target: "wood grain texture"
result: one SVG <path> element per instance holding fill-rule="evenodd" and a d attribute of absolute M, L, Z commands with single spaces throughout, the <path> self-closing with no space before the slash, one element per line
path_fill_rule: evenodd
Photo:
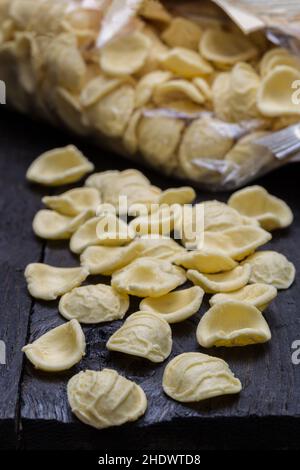
<path fill-rule="evenodd" d="M 21 387 L 21 417 L 22 425 L 21 444 L 26 448 L 96 449 L 123 448 L 153 448 L 177 449 L 257 447 L 297 447 L 300 421 L 300 366 L 293 365 L 291 359 L 293 341 L 300 338 L 300 319 L 297 307 L 299 300 L 298 279 L 290 290 L 281 292 L 265 313 L 273 335 L 272 341 L 268 344 L 229 349 L 223 348 L 205 350 L 196 343 L 195 330 L 201 316 L 207 308 L 207 302 L 193 318 L 172 327 L 174 344 L 171 357 L 186 351 L 201 351 L 225 359 L 242 382 L 243 388 L 240 396 L 222 397 L 191 405 L 183 405 L 165 397 L 161 387 L 161 379 L 166 362 L 160 365 L 149 363 L 145 360 L 107 351 L 105 345 L 108 338 L 121 325 L 120 321 L 99 325 L 84 327 L 87 343 L 87 354 L 79 364 L 69 371 L 58 374 L 48 374 L 36 371 L 26 360 Z M 80 370 L 88 368 L 98 370 L 104 367 L 112 367 L 141 385 L 147 395 L 149 404 L 146 415 L 137 422 L 115 429 L 96 431 L 82 424 L 71 414 L 66 397 L 66 385 L 69 378 Z M 32 236 L 30 227 L 31 219 L 38 206 L 37 194 L 33 188 L 28 188 L 22 179 L 26 166 L 40 151 L 74 142 L 95 164 L 98 171 L 111 168 L 123 169 L 132 166 L 130 162 L 89 146 L 48 127 L 34 124 L 17 117 L 15 122 L 4 124 L 9 129 L 13 127 L 17 142 L 13 146 L 12 153 L 19 153 L 19 124 L 24 122 L 26 131 L 22 130 L 27 139 L 23 144 L 27 156 L 21 165 L 19 176 L 13 175 L 18 180 L 21 192 L 26 190 L 28 206 L 22 213 L 22 222 L 16 219 L 26 234 L 26 241 L 15 249 L 19 256 L 20 268 L 42 254 L 44 262 L 58 266 L 75 266 L 79 260 L 69 252 L 67 242 L 50 242 L 43 248 L 42 242 L 36 242 Z M 300 236 L 300 215 L 298 182 L 300 169 L 298 165 L 291 165 L 277 171 L 258 182 L 291 205 L 295 215 L 295 224 L 289 229 L 276 232 L 272 241 L 267 247 L 285 253 L 300 270 L 300 255 L 298 247 Z M 24 292 L 25 284 L 21 273 L 16 282 L 9 280 L 7 285 L 18 285 L 22 293 L 22 336 L 17 338 L 18 345 L 23 346 L 25 339 L 24 333 L 29 313 L 31 308 L 28 341 L 32 341 L 50 329 L 64 322 L 57 310 L 57 302 L 33 302 Z M 167 181 L 153 172 L 143 170 L 153 183 L 161 187 L 178 186 L 180 182 L 172 180 Z M 198 191 L 199 201 L 215 198 L 226 201 L 228 194 L 213 195 Z M 136 310 L 138 303 L 132 298 L 130 313 Z M 15 194 L 13 206 L 19 203 L 19 194 Z M 99 282 L 99 278 L 89 277 L 88 282 Z M 18 333 L 11 327 L 13 341 Z M 47 194 L 47 188 L 39 193 Z"/>

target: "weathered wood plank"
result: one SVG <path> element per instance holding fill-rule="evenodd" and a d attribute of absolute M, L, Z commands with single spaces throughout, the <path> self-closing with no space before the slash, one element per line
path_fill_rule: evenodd
<path fill-rule="evenodd" d="M 5 342 L 6 350 L 6 364 L 0 366 L 0 447 L 7 448 L 16 444 L 16 418 L 18 411 L 19 386 L 22 370 L 23 355 L 20 350 L 26 341 L 29 317 L 32 301 L 28 296 L 25 288 L 23 276 L 24 267 L 31 261 L 40 260 L 42 252 L 42 244 L 37 241 L 31 232 L 31 220 L 40 203 L 40 194 L 24 183 L 24 172 L 35 154 L 39 149 L 38 145 L 28 145 L 28 138 L 34 134 L 34 129 L 31 125 L 31 132 L 27 134 L 28 126 L 24 126 L 23 119 L 16 118 L 1 108 L 0 117 L 1 122 L 0 131 L 0 169 L 1 187 L 0 206 L 1 210 L 0 231 L 0 296 L 1 300 L 0 317 L 0 340 Z"/>

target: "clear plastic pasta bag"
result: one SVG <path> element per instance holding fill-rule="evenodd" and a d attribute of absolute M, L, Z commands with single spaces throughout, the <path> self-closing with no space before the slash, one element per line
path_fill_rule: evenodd
<path fill-rule="evenodd" d="M 279 158 L 263 142 L 272 142 L 279 130 L 286 129 L 300 121 L 300 43 L 299 1 L 289 2 L 289 10 L 280 1 L 220 0 L 165 1 L 143 0 L 0 0 L 0 78 L 6 87 L 7 103 L 19 111 L 40 117 L 96 142 L 138 162 L 144 163 L 168 175 L 191 181 L 196 185 L 213 190 L 234 189 L 283 164 L 295 159 L 297 155 Z"/>

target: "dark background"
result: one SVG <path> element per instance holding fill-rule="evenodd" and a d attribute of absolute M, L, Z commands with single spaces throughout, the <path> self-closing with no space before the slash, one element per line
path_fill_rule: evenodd
<path fill-rule="evenodd" d="M 173 350 L 170 358 L 185 351 L 202 351 L 225 359 L 244 385 L 240 396 L 221 397 L 190 405 L 180 404 L 166 397 L 161 389 L 161 378 L 166 363 L 155 365 L 143 359 L 110 352 L 105 349 L 106 340 L 120 325 L 119 321 L 84 327 L 87 343 L 87 354 L 81 362 L 70 370 L 59 374 L 37 372 L 24 358 L 20 348 L 64 321 L 57 312 L 57 302 L 39 302 L 31 299 L 27 292 L 23 273 L 27 263 L 40 261 L 59 266 L 75 266 L 79 260 L 68 251 L 68 242 L 44 242 L 37 239 L 32 232 L 31 223 L 34 214 L 41 206 L 41 196 L 54 193 L 51 189 L 29 185 L 25 180 L 25 173 L 30 163 L 41 153 L 51 148 L 74 143 L 96 164 L 96 171 L 133 167 L 132 163 L 95 147 L 48 126 L 11 112 L 0 106 L 0 267 L 0 339 L 7 343 L 7 365 L 0 365 L 0 448 L 41 449 L 95 449 L 99 450 L 118 449 L 137 450 L 170 449 L 183 450 L 255 448 L 299 448 L 300 425 L 300 366 L 293 365 L 291 359 L 293 341 L 300 339 L 300 325 L 298 279 L 289 290 L 281 292 L 265 313 L 272 332 L 271 343 L 240 348 L 213 348 L 205 351 L 196 344 L 195 330 L 201 315 L 207 308 L 207 303 L 203 304 L 199 313 L 187 321 L 173 326 Z M 98 431 L 82 424 L 71 414 L 66 397 L 66 384 L 69 378 L 80 370 L 88 368 L 98 370 L 106 366 L 114 368 L 141 385 L 148 396 L 148 409 L 146 415 L 138 421 L 121 427 Z M 291 207 L 295 216 L 295 221 L 291 228 L 275 232 L 272 241 L 266 247 L 283 252 L 299 269 L 300 211 L 299 202 L 300 164 L 290 164 L 257 181 L 275 195 L 283 198 Z M 157 185 L 163 188 L 180 185 L 180 183 L 139 167 Z M 225 201 L 229 195 L 224 193 L 210 194 L 198 190 L 198 201 L 216 198 Z M 132 298 L 130 313 L 134 312 L 138 303 Z M 109 282 L 109 278 L 103 279 L 93 277 L 91 281 Z M 67 188 L 58 188 L 57 193 Z"/>

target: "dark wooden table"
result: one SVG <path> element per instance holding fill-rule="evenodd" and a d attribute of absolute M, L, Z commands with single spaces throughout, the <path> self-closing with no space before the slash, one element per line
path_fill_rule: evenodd
<path fill-rule="evenodd" d="M 39 261 L 59 266 L 75 266 L 79 260 L 68 251 L 66 242 L 44 243 L 32 234 L 31 222 L 35 213 L 41 206 L 41 196 L 50 193 L 48 189 L 29 185 L 25 180 L 25 172 L 32 160 L 45 150 L 73 142 L 94 162 L 98 171 L 112 168 L 123 169 L 133 166 L 128 161 L 100 150 L 48 126 L 31 121 L 25 117 L 9 112 L 3 105 L 0 109 L 0 172 L 1 182 L 0 263 L 0 339 L 6 343 L 6 365 L 0 365 L 0 447 L 34 449 L 178 449 L 251 448 L 299 448 L 300 426 L 300 366 L 292 363 L 292 343 L 300 337 L 300 322 L 298 281 L 288 290 L 282 292 L 265 313 L 272 331 L 272 340 L 269 344 L 228 349 L 222 348 L 203 351 L 224 358 L 243 383 L 243 392 L 238 396 L 217 398 L 193 405 L 184 405 L 166 398 L 161 387 L 161 379 L 165 364 L 155 365 L 141 359 L 109 352 L 105 348 L 106 339 L 119 327 L 120 322 L 84 327 L 87 343 L 87 356 L 71 370 L 61 374 L 48 374 L 36 371 L 24 358 L 21 349 L 23 345 L 63 322 L 57 311 L 57 302 L 45 303 L 32 300 L 27 293 L 23 272 L 29 262 Z M 137 422 L 119 428 L 97 431 L 80 423 L 71 413 L 66 400 L 66 384 L 68 379 L 80 370 L 88 368 L 98 370 L 106 366 L 115 368 L 141 385 L 148 396 L 149 406 L 146 415 Z M 296 220 L 291 228 L 274 233 L 273 241 L 267 246 L 286 254 L 300 270 L 300 208 L 299 204 L 300 164 L 293 164 L 276 171 L 258 182 L 291 205 Z M 206 303 L 193 318 L 172 327 L 174 344 L 171 357 L 185 351 L 201 351 L 195 340 L 195 329 L 201 315 L 207 307 Z M 154 183 L 164 188 L 181 184 L 176 181 L 166 179 L 149 170 L 143 170 Z M 229 194 L 212 195 L 198 191 L 199 200 L 217 198 L 225 201 Z M 131 313 L 138 303 L 132 299 Z"/>

